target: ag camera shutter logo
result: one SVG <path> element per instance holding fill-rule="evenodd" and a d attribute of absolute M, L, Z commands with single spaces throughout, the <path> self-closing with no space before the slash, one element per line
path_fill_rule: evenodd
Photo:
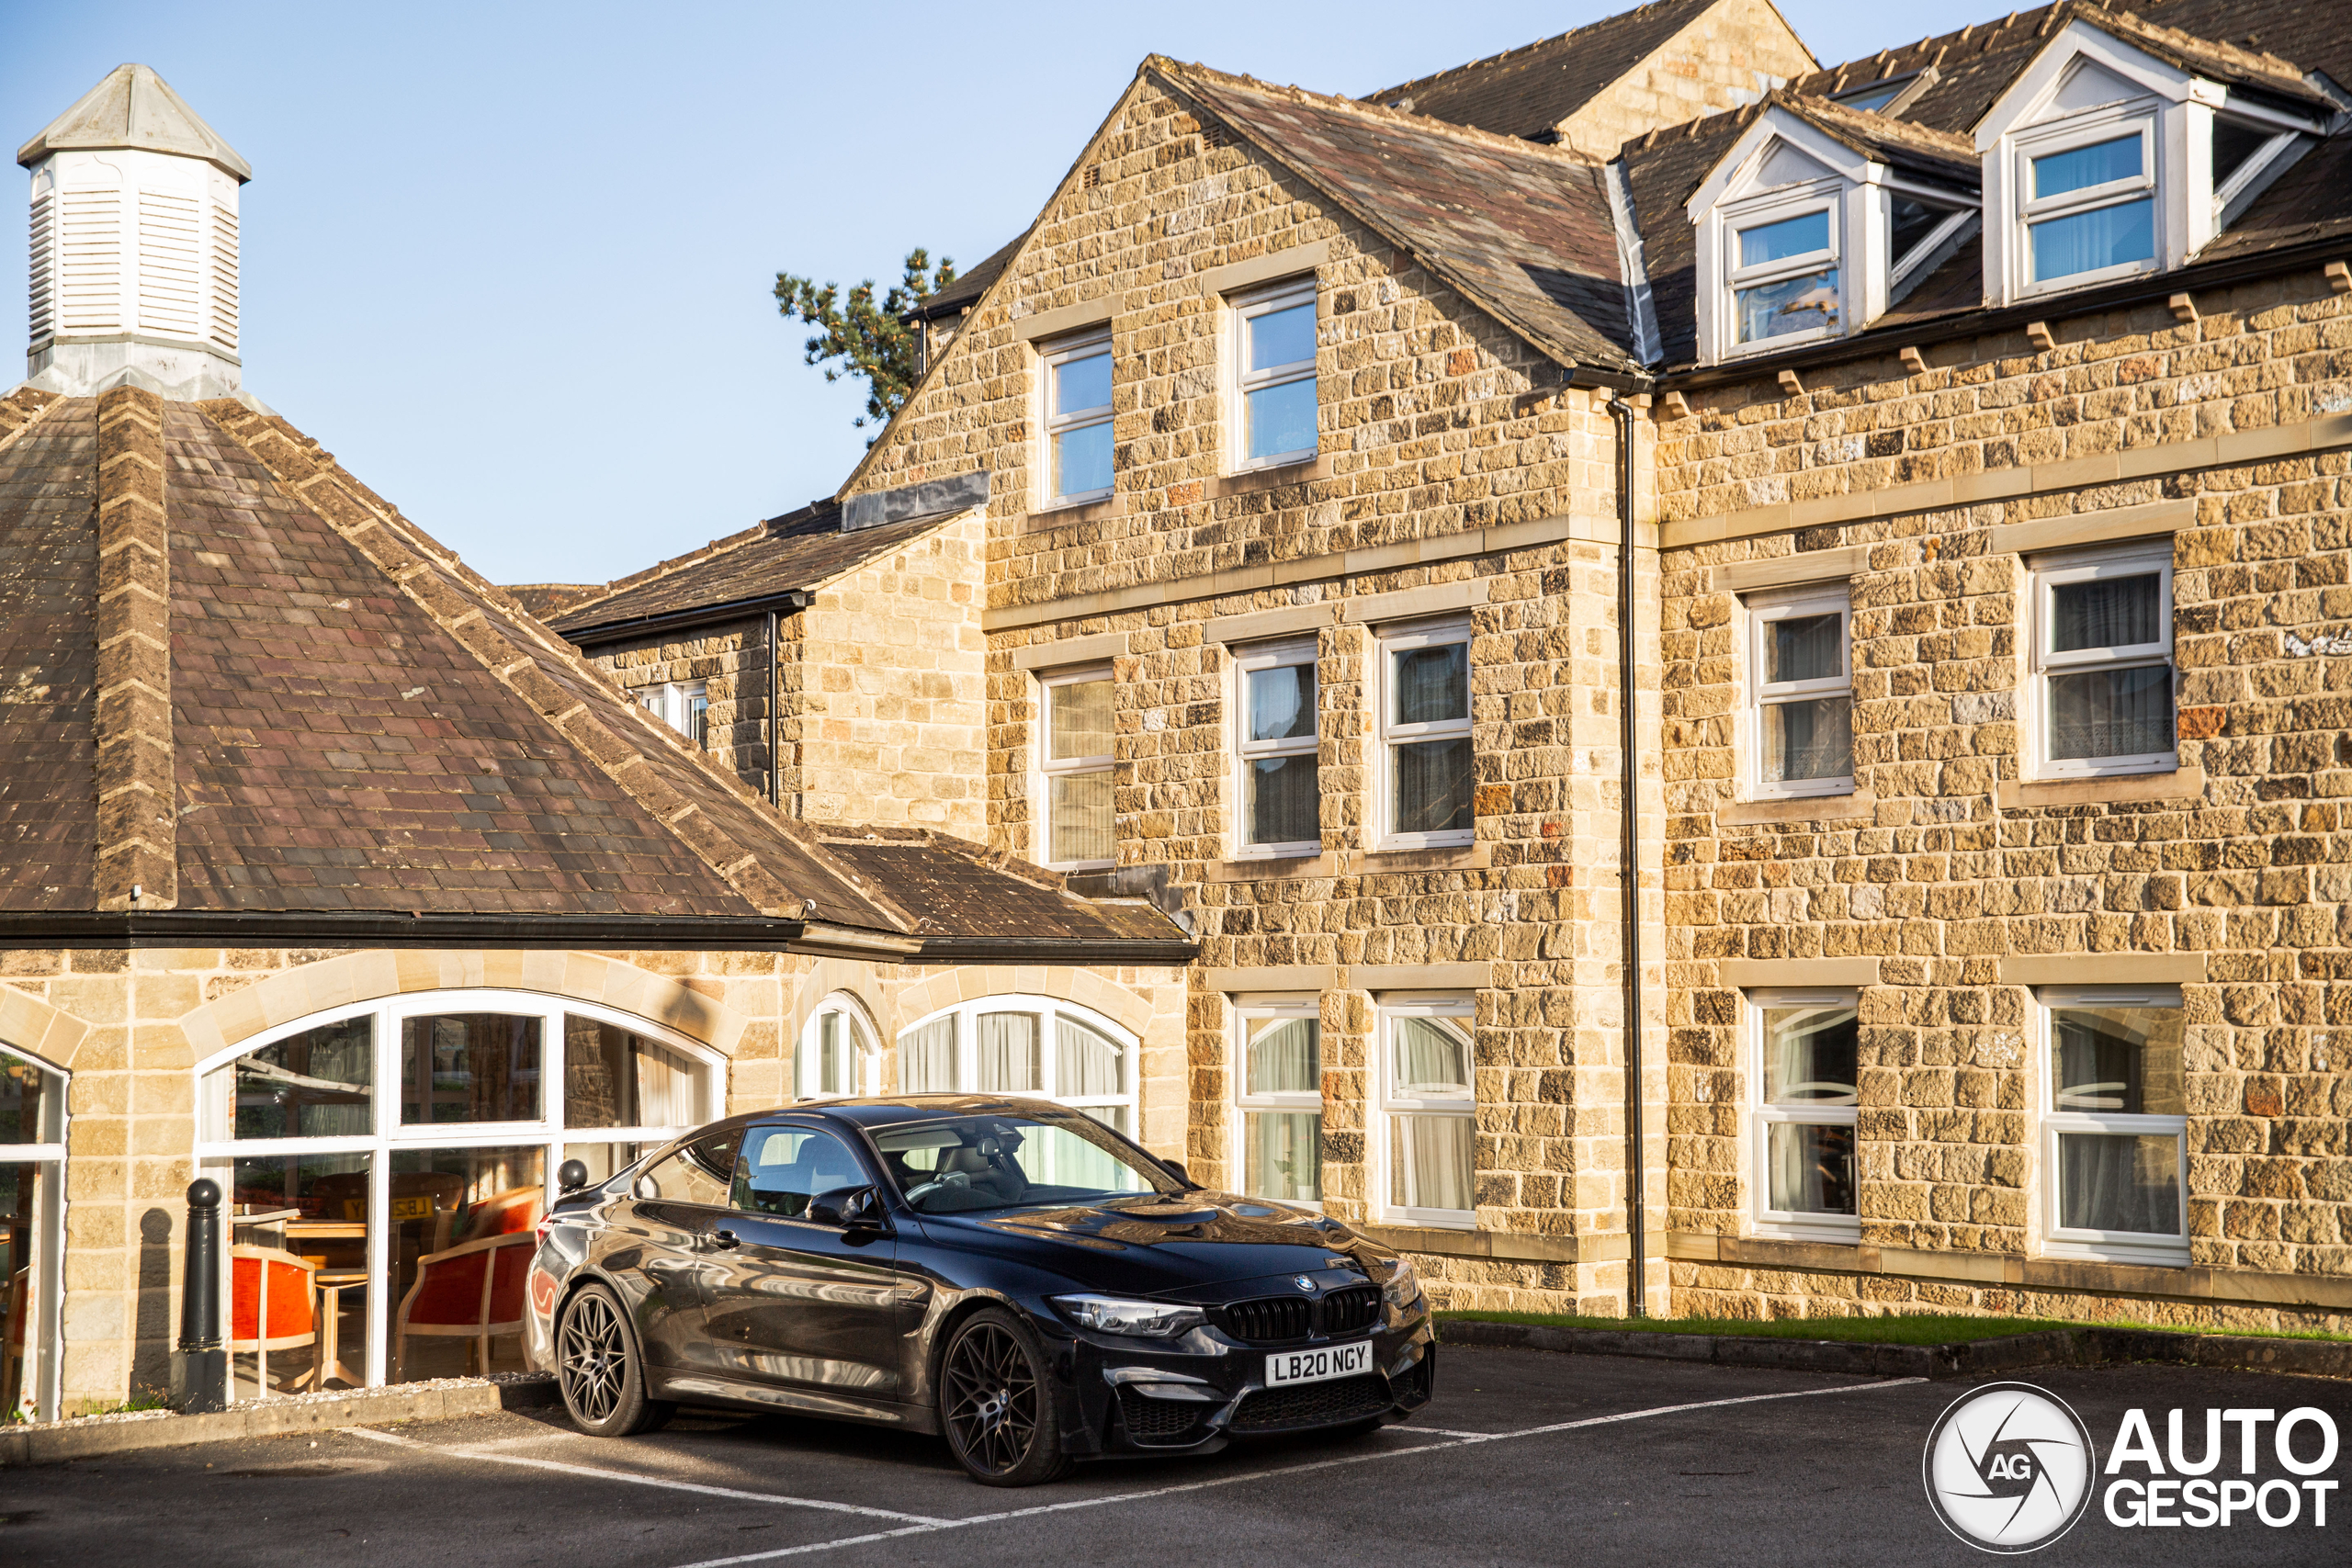
<path fill-rule="evenodd" d="M 1989 1553 L 2021 1554 L 2043 1548 L 2067 1533 L 2089 1508 L 2097 1473 L 2097 1457 L 2086 1427 L 2071 1408 L 2043 1389 L 2021 1382 L 1999 1382 L 1973 1391 L 1946 1408 L 1928 1437 L 1922 1472 L 1929 1502 L 1940 1522 L 1961 1540 Z"/>

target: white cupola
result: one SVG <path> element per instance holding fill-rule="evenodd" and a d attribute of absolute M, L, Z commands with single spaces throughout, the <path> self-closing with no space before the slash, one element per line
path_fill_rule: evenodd
<path fill-rule="evenodd" d="M 70 395 L 87 395 L 119 385 L 134 384 L 177 400 L 232 395 L 239 389 L 239 188 L 251 175 L 250 166 L 148 66 L 120 65 L 19 151 L 17 161 L 31 174 L 28 377 L 34 387 Z"/>

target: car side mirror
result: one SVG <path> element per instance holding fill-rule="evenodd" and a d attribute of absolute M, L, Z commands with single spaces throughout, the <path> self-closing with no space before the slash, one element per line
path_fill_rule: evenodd
<path fill-rule="evenodd" d="M 659 1185 L 651 1174 L 641 1174 L 633 1181 L 632 1195 L 638 1200 L 658 1200 L 661 1196 Z"/>
<path fill-rule="evenodd" d="M 559 1168 L 558 1181 L 560 1191 L 567 1193 L 584 1188 L 589 1183 L 589 1172 L 584 1161 L 571 1158 L 563 1162 Z"/>
<path fill-rule="evenodd" d="M 835 1225 L 850 1231 L 885 1229 L 878 1196 L 872 1186 L 855 1186 L 835 1189 L 811 1198 L 805 1217 L 813 1224 Z"/>
<path fill-rule="evenodd" d="M 1163 1159 L 1159 1162 L 1189 1186 L 1193 1185 L 1186 1167 L 1182 1162 L 1172 1159 Z"/>

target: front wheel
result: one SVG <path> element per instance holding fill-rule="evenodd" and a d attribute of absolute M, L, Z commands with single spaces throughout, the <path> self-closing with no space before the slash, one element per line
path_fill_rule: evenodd
<path fill-rule="evenodd" d="M 648 1398 L 643 1367 L 617 1297 L 604 1284 L 589 1284 L 566 1303 L 556 1334 L 559 1386 L 570 1415 L 583 1432 L 593 1437 L 621 1438 L 654 1429 L 664 1424 L 674 1411 L 674 1404 Z"/>
<path fill-rule="evenodd" d="M 1026 1486 L 1053 1481 L 1067 1473 L 1075 1461 L 1061 1451 L 1057 1410 L 1050 1388 L 1046 1359 L 1033 1334 L 1009 1312 L 988 1307 L 958 1326 L 944 1356 L 939 1388 L 940 1420 L 956 1458 L 978 1483 L 999 1486 Z"/>

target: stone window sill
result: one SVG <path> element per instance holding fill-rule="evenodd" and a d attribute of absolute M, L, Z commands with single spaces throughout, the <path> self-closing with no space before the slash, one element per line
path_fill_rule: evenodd
<path fill-rule="evenodd" d="M 1486 842 L 1429 850 L 1385 852 L 1337 851 L 1308 857 L 1237 858 L 1209 864 L 1205 880 L 1215 883 L 1331 878 L 1340 876 L 1437 871 L 1486 869 L 1491 865 L 1491 847 Z"/>
<path fill-rule="evenodd" d="M 1123 497 L 1114 494 L 1091 502 L 1037 509 L 1028 513 L 1023 524 L 1023 532 L 1037 532 L 1096 523 L 1123 514 Z"/>
<path fill-rule="evenodd" d="M 2113 804 L 2177 800 L 2202 800 L 2206 781 L 2202 768 L 2189 767 L 2169 772 L 2041 781 L 2003 781 L 1996 785 L 1996 805 L 2005 810 L 2090 804 Z"/>
<path fill-rule="evenodd" d="M 1858 791 L 1846 795 L 1727 802 L 1716 807 L 1715 818 L 1720 825 L 1871 818 L 1875 812 L 1875 796 L 1871 791 Z"/>
<path fill-rule="evenodd" d="M 1312 458 L 1279 466 L 1218 476 L 1210 482 L 1209 494 L 1217 497 L 1250 493 L 1330 478 L 1332 461 L 1328 454 L 1319 454 Z"/>

